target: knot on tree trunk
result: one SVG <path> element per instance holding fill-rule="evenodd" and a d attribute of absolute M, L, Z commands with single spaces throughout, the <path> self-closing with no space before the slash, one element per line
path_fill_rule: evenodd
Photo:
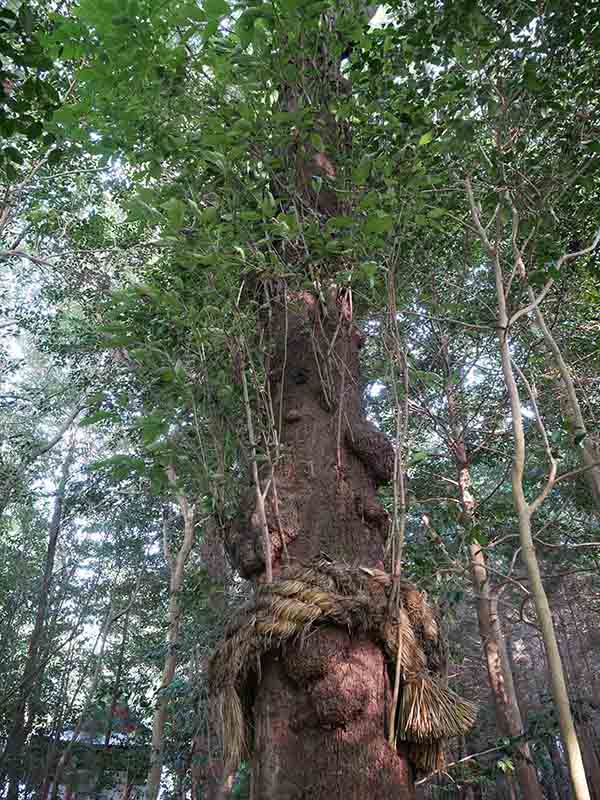
<path fill-rule="evenodd" d="M 393 478 L 394 464 L 394 448 L 389 438 L 370 421 L 357 420 L 346 432 L 346 444 L 363 463 L 377 484 L 389 482 Z"/>
<path fill-rule="evenodd" d="M 442 766 L 444 738 L 465 735 L 475 721 L 476 706 L 460 697 L 446 687 L 447 651 L 439 622 L 425 595 L 408 582 L 401 582 L 399 588 L 400 603 L 395 605 L 390 601 L 395 585 L 392 576 L 381 570 L 322 560 L 286 569 L 279 581 L 258 586 L 255 601 L 241 610 L 229 626 L 221 643 L 211 659 L 209 676 L 211 696 L 223 725 L 223 740 L 227 762 L 233 769 L 249 747 L 247 732 L 252 703 L 252 683 L 260 680 L 260 660 L 270 651 L 281 647 L 286 671 L 292 680 L 309 685 L 316 723 L 323 727 L 338 727 L 348 723 L 348 715 L 361 714 L 360 697 L 346 708 L 330 701 L 329 682 L 344 688 L 344 676 L 328 652 L 303 646 L 305 635 L 317 626 L 338 626 L 354 636 L 367 636 L 384 649 L 392 675 L 399 659 L 403 679 L 398 718 L 398 741 L 408 743 L 410 758 L 420 772 L 428 773 Z"/>

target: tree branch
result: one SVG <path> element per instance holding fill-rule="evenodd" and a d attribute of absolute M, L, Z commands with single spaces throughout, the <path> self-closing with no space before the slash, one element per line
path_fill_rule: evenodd
<path fill-rule="evenodd" d="M 0 259 L 5 260 L 12 257 L 26 259 L 39 266 L 42 266 L 50 268 L 54 268 L 55 265 L 43 258 L 30 254 L 25 251 L 16 249 L 17 250 L 4 250 L 0 251 Z"/>

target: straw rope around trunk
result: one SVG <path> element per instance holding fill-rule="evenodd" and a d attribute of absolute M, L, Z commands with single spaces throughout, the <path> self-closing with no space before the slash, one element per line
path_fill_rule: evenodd
<path fill-rule="evenodd" d="M 254 602 L 240 611 L 227 628 L 224 638 L 211 658 L 209 676 L 211 699 L 223 729 L 223 745 L 227 764 L 234 769 L 248 750 L 248 709 L 244 710 L 242 699 L 249 676 L 253 673 L 259 677 L 261 655 L 290 641 L 300 641 L 316 625 L 331 624 L 346 628 L 351 634 L 368 636 L 383 647 L 393 675 L 398 657 L 401 662 L 402 685 L 397 728 L 398 740 L 409 743 L 409 756 L 420 773 L 429 773 L 443 766 L 444 740 L 449 737 L 465 735 L 475 722 L 476 705 L 462 698 L 447 688 L 447 648 L 437 618 L 425 595 L 408 582 L 401 581 L 398 588 L 389 574 L 381 570 L 352 566 L 323 559 L 306 565 L 288 568 L 277 582 L 258 585 Z M 390 603 L 391 594 L 399 589 L 400 603 Z"/>

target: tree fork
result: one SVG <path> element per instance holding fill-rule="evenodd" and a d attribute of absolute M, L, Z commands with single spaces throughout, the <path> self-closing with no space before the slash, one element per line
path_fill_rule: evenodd
<path fill-rule="evenodd" d="M 485 252 L 490 258 L 493 266 L 498 307 L 498 337 L 503 375 L 509 396 L 513 428 L 514 452 L 512 471 L 512 486 L 513 500 L 518 519 L 522 556 L 526 566 L 547 656 L 548 667 L 554 700 L 557 707 L 561 734 L 567 757 L 571 782 L 576 800 L 591 800 L 581 752 L 576 732 L 550 607 L 543 583 L 535 549 L 532 528 L 532 516 L 546 498 L 556 479 L 556 462 L 551 453 L 541 418 L 536 414 L 545 443 L 550 465 L 550 476 L 543 490 L 533 502 L 528 502 L 523 487 L 526 452 L 525 434 L 523 425 L 521 401 L 509 345 L 509 326 L 521 312 L 517 312 L 509 319 L 502 266 L 500 259 L 500 220 L 496 215 L 496 245 L 492 244 L 482 224 L 475 200 L 470 178 L 464 180 L 472 218 Z M 530 394 L 530 399 L 536 410 L 535 398 Z M 521 380 L 527 381 L 521 373 Z"/>

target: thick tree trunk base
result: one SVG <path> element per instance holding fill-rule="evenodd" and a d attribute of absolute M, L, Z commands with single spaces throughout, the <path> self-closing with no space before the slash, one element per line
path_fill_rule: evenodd
<path fill-rule="evenodd" d="M 389 700 L 389 681 L 383 656 L 379 648 L 367 639 L 352 639 L 344 630 L 328 628 L 315 631 L 303 645 L 287 646 L 284 652 L 266 657 L 253 708 L 255 722 L 251 799 L 256 800 L 389 800 L 411 800 L 415 797 L 412 768 L 404 752 L 397 753 L 386 740 L 386 711 Z"/>
<path fill-rule="evenodd" d="M 385 435 L 364 417 L 358 356 L 362 338 L 344 311 L 344 298 L 336 287 L 330 287 L 325 304 L 309 292 L 291 293 L 274 304 L 269 324 L 270 345 L 267 370 L 275 420 L 281 423 L 281 455 L 272 473 L 264 466 L 261 471 L 261 492 L 271 482 L 262 513 L 256 501 L 256 486 L 252 486 L 242 501 L 242 513 L 227 533 L 227 549 L 240 574 L 257 582 L 266 580 L 266 557 L 270 557 L 273 576 L 276 582 L 285 567 L 323 557 L 353 565 L 383 568 L 390 519 L 377 496 L 377 486 L 392 479 L 395 449 Z M 382 650 L 366 638 L 352 639 L 344 629 L 322 628 L 313 630 L 301 644 L 288 643 L 281 650 L 264 657 L 256 691 L 251 703 L 254 729 L 252 748 L 252 800 L 412 800 L 414 778 L 409 760 L 388 744 L 386 729 L 391 693 Z M 268 528 L 269 548 L 265 547 L 264 527 Z"/>

